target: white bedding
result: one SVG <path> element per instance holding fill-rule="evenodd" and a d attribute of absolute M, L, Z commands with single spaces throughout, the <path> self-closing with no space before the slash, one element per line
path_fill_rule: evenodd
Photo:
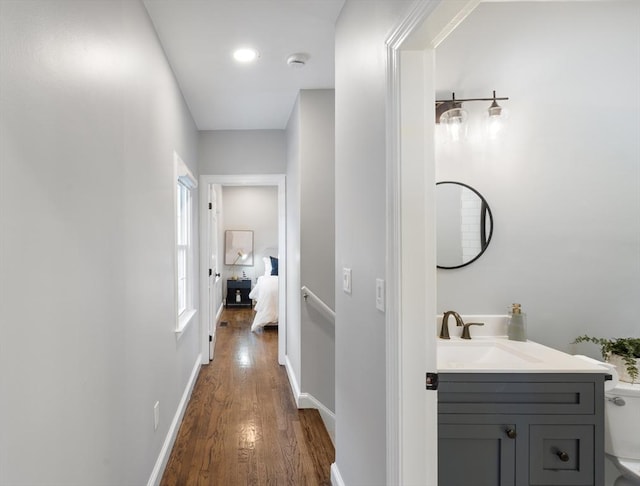
<path fill-rule="evenodd" d="M 256 313 L 251 329 L 253 331 L 261 329 L 268 324 L 277 324 L 278 320 L 278 309 L 279 305 L 278 292 L 278 276 L 259 276 L 256 285 L 251 291 L 249 295 L 250 299 L 257 300 L 254 309 Z"/>

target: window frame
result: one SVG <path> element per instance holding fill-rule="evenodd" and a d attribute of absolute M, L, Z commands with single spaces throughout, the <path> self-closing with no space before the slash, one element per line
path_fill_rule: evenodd
<path fill-rule="evenodd" d="M 174 266 L 174 285 L 175 289 L 174 310 L 176 321 L 175 331 L 179 338 L 194 318 L 197 312 L 196 305 L 197 281 L 197 264 L 195 260 L 196 250 L 195 245 L 196 237 L 194 230 L 196 226 L 194 201 L 197 200 L 196 190 L 198 185 L 196 179 L 178 154 L 174 150 L 174 227 L 175 235 Z"/>

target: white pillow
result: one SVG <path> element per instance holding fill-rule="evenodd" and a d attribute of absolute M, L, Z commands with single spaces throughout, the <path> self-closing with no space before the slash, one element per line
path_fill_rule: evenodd
<path fill-rule="evenodd" d="M 270 257 L 263 257 L 264 267 L 265 268 L 263 276 L 270 276 L 272 271 L 271 261 Z"/>

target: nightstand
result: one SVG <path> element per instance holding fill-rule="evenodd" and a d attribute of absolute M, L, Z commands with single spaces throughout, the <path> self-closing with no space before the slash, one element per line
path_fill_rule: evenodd
<path fill-rule="evenodd" d="M 253 303 L 249 296 L 251 289 L 251 279 L 236 280 L 230 279 L 227 282 L 227 290 L 226 307 L 252 307 Z"/>

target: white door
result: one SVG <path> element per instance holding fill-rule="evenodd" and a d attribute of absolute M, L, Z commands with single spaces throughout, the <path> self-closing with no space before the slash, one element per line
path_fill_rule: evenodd
<path fill-rule="evenodd" d="M 218 264 L 219 260 L 218 255 L 218 237 L 219 233 L 218 224 L 218 206 L 216 186 L 210 183 L 209 188 L 209 246 L 208 250 L 209 268 L 208 291 L 209 311 L 209 320 L 208 324 L 209 330 L 209 360 L 213 359 L 215 343 L 215 331 L 218 313 L 221 306 L 221 276 Z"/>

